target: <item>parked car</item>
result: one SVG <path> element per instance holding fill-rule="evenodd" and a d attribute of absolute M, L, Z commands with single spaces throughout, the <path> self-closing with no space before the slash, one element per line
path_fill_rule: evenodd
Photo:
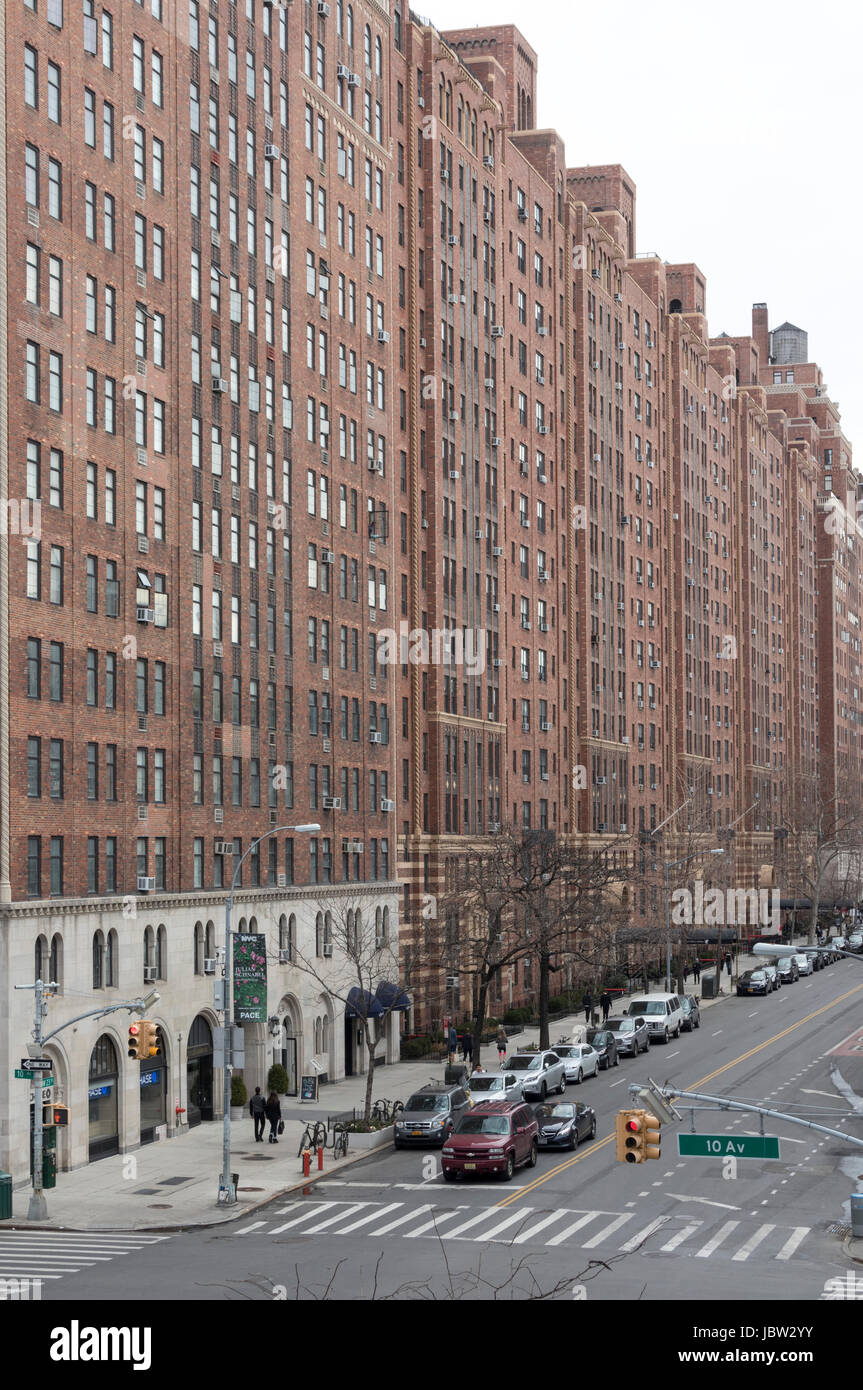
<path fill-rule="evenodd" d="M 609 1018 L 605 1025 L 605 1029 L 614 1034 L 618 1055 L 636 1055 L 640 1052 L 646 1052 L 650 1045 L 650 1036 L 647 1021 L 643 1017 L 633 1018 Z"/>
<path fill-rule="evenodd" d="M 566 1088 L 566 1077 L 565 1064 L 554 1051 L 541 1051 L 536 1053 L 519 1053 L 512 1056 L 504 1063 L 501 1069 L 515 1074 L 521 1083 L 523 1097 L 538 1096 L 543 1102 L 549 1092 L 556 1091 L 563 1096 Z"/>
<path fill-rule="evenodd" d="M 838 935 L 829 939 L 829 944 L 834 952 L 838 952 L 847 950 L 847 941 L 844 935 Z M 834 959 L 840 959 L 840 956 L 834 956 Z"/>
<path fill-rule="evenodd" d="M 519 1101 L 523 1099 L 521 1084 L 518 1077 L 509 1071 L 495 1073 L 483 1072 L 474 1074 L 468 1079 L 467 1088 L 474 1105 L 487 1101 Z"/>
<path fill-rule="evenodd" d="M 682 1025 L 683 1031 L 693 1031 L 700 1027 L 700 1005 L 696 996 L 689 994 L 680 996 L 680 1000 L 683 1017 Z"/>
<path fill-rule="evenodd" d="M 671 1037 L 678 1038 L 682 1027 L 683 1017 L 679 998 L 676 994 L 666 993 L 652 993 L 641 997 L 633 998 L 627 1010 L 628 1016 L 634 1018 L 642 1017 L 646 1020 L 651 1039 L 655 1039 L 667 1043 Z"/>
<path fill-rule="evenodd" d="M 855 953 L 863 952 L 863 933 L 854 931 L 848 938 L 848 945 L 847 949 Z"/>
<path fill-rule="evenodd" d="M 791 956 L 782 956 L 777 962 L 777 967 L 781 981 L 784 983 L 796 982 L 799 978 L 800 973 L 795 957 Z"/>
<path fill-rule="evenodd" d="M 736 992 L 738 996 L 755 995 L 766 995 L 772 992 L 774 986 L 771 977 L 765 968 L 744 971 L 738 978 Z"/>
<path fill-rule="evenodd" d="M 599 1068 L 599 1055 L 590 1044 L 556 1044 L 554 1050 L 564 1063 L 566 1078 L 567 1082 L 581 1083 L 585 1077 L 597 1075 Z"/>
<path fill-rule="evenodd" d="M 773 990 L 781 988 L 782 981 L 778 967 L 777 962 L 774 960 L 765 963 L 763 967 L 771 981 Z"/>
<path fill-rule="evenodd" d="M 596 1134 L 596 1116 L 593 1107 L 579 1103 L 559 1102 L 554 1104 L 546 1104 L 535 1107 L 534 1113 L 538 1124 L 538 1144 L 540 1148 L 563 1147 L 574 1150 L 582 1139 L 593 1139 Z"/>
<path fill-rule="evenodd" d="M 597 1053 L 600 1071 L 619 1065 L 619 1058 L 616 1038 L 614 1034 L 605 1029 L 589 1028 L 587 1032 L 587 1041 Z"/>
<path fill-rule="evenodd" d="M 442 1170 L 445 1181 L 452 1181 L 469 1173 L 498 1172 L 506 1182 L 512 1178 L 515 1168 L 523 1164 L 536 1166 L 538 1145 L 538 1124 L 529 1107 L 522 1103 L 502 1102 L 483 1102 L 462 1116 L 455 1130 L 449 1137 L 442 1150 Z"/>
<path fill-rule="evenodd" d="M 800 977 L 801 976 L 814 974 L 815 967 L 815 958 L 807 953 L 798 953 L 793 958 L 797 964 Z"/>
<path fill-rule="evenodd" d="M 432 1083 L 414 1092 L 407 1101 L 394 1126 L 394 1148 L 412 1145 L 444 1144 L 464 1112 L 470 1110 L 470 1098 L 463 1086 Z"/>

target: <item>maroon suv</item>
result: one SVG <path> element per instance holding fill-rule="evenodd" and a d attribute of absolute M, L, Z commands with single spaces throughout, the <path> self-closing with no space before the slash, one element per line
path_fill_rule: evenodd
<path fill-rule="evenodd" d="M 537 1123 L 530 1108 L 522 1102 L 483 1102 L 463 1114 L 454 1131 L 445 1142 L 442 1152 L 442 1168 L 444 1179 L 450 1181 L 467 1173 L 498 1173 L 507 1181 L 512 1178 L 516 1166 L 523 1164 L 533 1167 L 537 1161 Z"/>

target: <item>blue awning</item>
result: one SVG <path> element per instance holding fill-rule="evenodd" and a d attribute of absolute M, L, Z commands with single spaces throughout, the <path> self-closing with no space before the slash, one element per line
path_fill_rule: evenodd
<path fill-rule="evenodd" d="M 383 981 L 378 984 L 376 992 L 376 998 L 385 1010 L 392 1012 L 409 1010 L 412 1006 L 409 998 L 400 985 L 391 982 Z"/>
<path fill-rule="evenodd" d="M 353 987 L 349 992 L 346 1005 L 345 1014 L 346 1018 L 362 1018 L 366 1019 L 382 1016 L 386 1011 L 384 1006 L 367 990 L 362 990 L 358 987 Z"/>

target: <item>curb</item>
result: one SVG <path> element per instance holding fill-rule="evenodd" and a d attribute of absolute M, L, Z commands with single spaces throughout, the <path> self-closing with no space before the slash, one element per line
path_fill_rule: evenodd
<path fill-rule="evenodd" d="M 863 1264 L 863 1239 L 858 1238 L 848 1235 L 842 1240 L 842 1251 L 851 1262 L 859 1264 Z"/>

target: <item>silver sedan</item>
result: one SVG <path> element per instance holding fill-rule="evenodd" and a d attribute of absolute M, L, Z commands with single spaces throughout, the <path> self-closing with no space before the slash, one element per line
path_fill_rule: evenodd
<path fill-rule="evenodd" d="M 555 1046 L 554 1050 L 564 1063 L 567 1082 L 581 1083 L 585 1077 L 597 1076 L 599 1067 L 599 1055 L 594 1048 L 586 1044 L 561 1044 Z"/>
<path fill-rule="evenodd" d="M 650 1036 L 648 1026 L 645 1019 L 641 1016 L 634 1018 L 609 1018 L 603 1027 L 614 1035 L 619 1055 L 636 1055 L 641 1052 L 646 1052 L 650 1046 Z"/>

